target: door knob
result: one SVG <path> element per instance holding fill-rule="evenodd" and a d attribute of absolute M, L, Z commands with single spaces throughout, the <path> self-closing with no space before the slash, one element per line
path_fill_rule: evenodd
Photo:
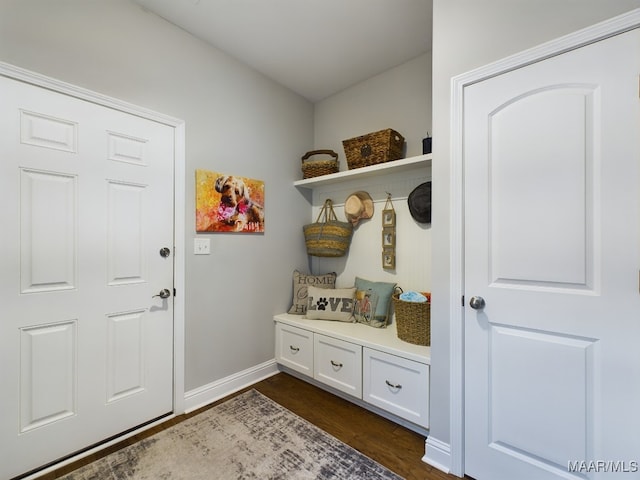
<path fill-rule="evenodd" d="M 169 257 L 169 256 L 171 252 L 170 248 L 164 247 L 159 250 L 159 253 L 161 257 L 165 258 Z"/>
<path fill-rule="evenodd" d="M 159 297 L 163 299 L 170 297 L 171 293 L 169 289 L 162 289 L 159 293 L 153 296 L 152 297 L 152 298 Z"/>
<path fill-rule="evenodd" d="M 469 303 L 470 307 L 476 310 L 480 310 L 484 308 L 486 304 L 486 303 L 483 297 L 477 296 L 473 296 L 469 301 Z"/>

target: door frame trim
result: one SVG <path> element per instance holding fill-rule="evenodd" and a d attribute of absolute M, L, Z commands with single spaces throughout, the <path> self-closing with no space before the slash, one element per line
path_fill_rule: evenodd
<path fill-rule="evenodd" d="M 450 473 L 463 477 L 465 471 L 464 460 L 465 449 L 464 426 L 464 346 L 464 307 L 460 305 L 464 292 L 464 179 L 463 171 L 464 159 L 463 147 L 464 89 L 473 84 L 605 39 L 618 34 L 640 27 L 640 8 L 626 13 L 495 62 L 451 78 L 451 126 L 450 219 L 450 283 L 449 287 L 450 341 Z"/>
<path fill-rule="evenodd" d="M 186 166 L 185 145 L 185 121 L 111 97 L 0 61 L 0 75 L 36 86 L 130 114 L 166 125 L 174 129 L 174 197 L 173 201 L 174 215 L 173 235 L 174 247 L 174 284 L 177 294 L 174 298 L 173 365 L 173 414 L 180 414 L 184 412 L 185 406 L 184 392 L 185 378 L 185 244 L 184 236 L 185 228 L 185 170 Z"/>

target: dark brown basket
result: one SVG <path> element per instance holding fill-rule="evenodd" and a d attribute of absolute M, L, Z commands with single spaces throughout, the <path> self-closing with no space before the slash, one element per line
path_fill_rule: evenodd
<path fill-rule="evenodd" d="M 402 158 L 404 145 L 404 137 L 396 131 L 391 129 L 387 129 L 342 141 L 349 170 L 387 162 Z"/>
<path fill-rule="evenodd" d="M 312 178 L 338 172 L 339 168 L 338 159 L 338 154 L 331 150 L 315 150 L 306 153 L 302 158 L 302 165 L 303 179 Z M 333 157 L 332 159 L 327 159 L 309 160 L 312 156 L 318 154 L 329 155 Z"/>
<path fill-rule="evenodd" d="M 402 340 L 417 345 L 430 346 L 430 302 L 425 302 L 421 303 L 404 301 L 399 298 L 399 292 L 392 296 L 395 311 L 395 315 L 397 330 L 397 336 Z M 422 292 L 427 298 L 429 293 Z"/>

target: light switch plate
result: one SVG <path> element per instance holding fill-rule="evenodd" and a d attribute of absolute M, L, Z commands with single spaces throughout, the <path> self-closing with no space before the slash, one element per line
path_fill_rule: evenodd
<path fill-rule="evenodd" d="M 210 254 L 210 238 L 194 238 L 194 255 L 206 255 Z"/>

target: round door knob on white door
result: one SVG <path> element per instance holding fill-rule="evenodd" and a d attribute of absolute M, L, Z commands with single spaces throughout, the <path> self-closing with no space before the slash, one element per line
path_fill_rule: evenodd
<path fill-rule="evenodd" d="M 486 304 L 485 299 L 479 296 L 473 296 L 469 301 L 469 306 L 474 309 L 476 310 L 480 310 L 484 308 Z"/>

